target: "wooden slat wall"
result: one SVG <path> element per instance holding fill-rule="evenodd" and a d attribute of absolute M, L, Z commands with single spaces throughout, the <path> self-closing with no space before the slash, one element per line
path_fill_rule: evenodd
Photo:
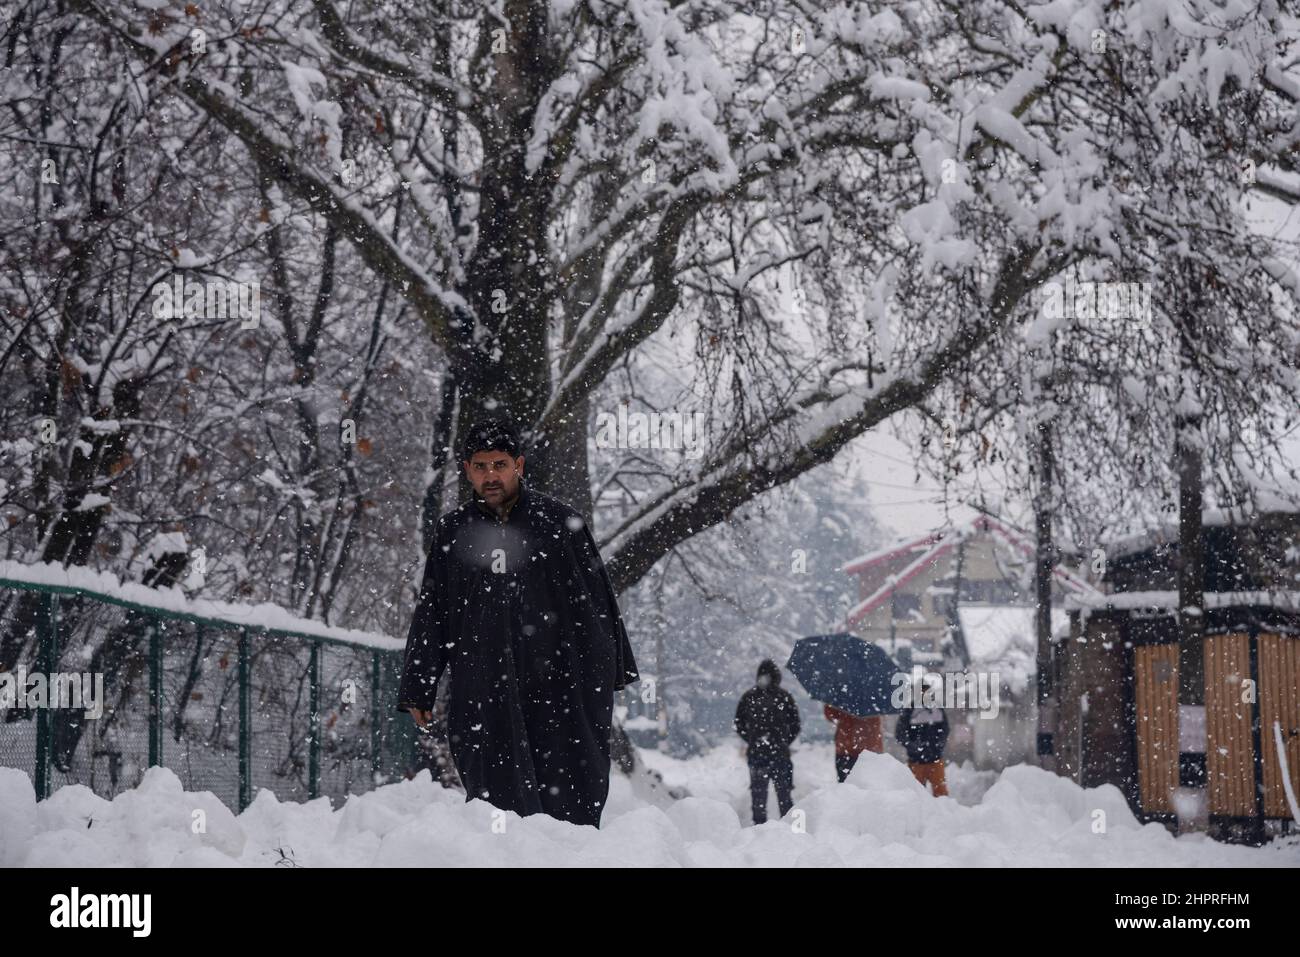
<path fill-rule="evenodd" d="M 1135 682 L 1136 727 L 1139 781 L 1142 809 L 1149 813 L 1173 813 L 1172 795 L 1178 784 L 1178 649 L 1176 644 L 1142 645 L 1133 650 Z"/>
<path fill-rule="evenodd" d="M 1261 633 L 1258 637 L 1259 698 L 1261 725 L 1261 748 L 1263 756 L 1264 810 L 1267 817 L 1290 817 L 1282 782 L 1282 773 L 1273 728 L 1274 721 L 1280 722 L 1293 791 L 1300 796 L 1300 639 L 1277 634 Z"/>
<path fill-rule="evenodd" d="M 1252 730 L 1252 707 L 1249 701 L 1242 702 L 1244 682 L 1250 678 L 1250 639 L 1246 633 L 1209 636 L 1204 641 L 1205 690 L 1207 746 L 1208 801 L 1211 814 L 1250 817 L 1256 816 L 1254 780 L 1254 752 Z"/>
<path fill-rule="evenodd" d="M 1082 752 L 1078 782 L 1085 787 L 1096 787 L 1106 783 L 1122 788 L 1135 777 L 1131 754 L 1130 735 L 1125 715 L 1123 690 L 1126 679 L 1127 653 L 1121 641 L 1105 639 L 1103 635 L 1118 635 L 1119 629 L 1114 626 L 1097 631 L 1083 648 L 1086 662 L 1086 683 L 1082 692 L 1087 695 L 1087 712 L 1082 715 L 1081 732 Z"/>

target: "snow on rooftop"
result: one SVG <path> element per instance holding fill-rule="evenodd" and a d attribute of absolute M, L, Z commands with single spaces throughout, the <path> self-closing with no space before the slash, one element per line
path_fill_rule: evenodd
<path fill-rule="evenodd" d="M 1015 694 L 1024 694 L 1036 670 L 1036 608 L 1032 606 L 1019 606 L 964 603 L 957 609 L 970 658 L 970 670 L 998 673 L 1002 683 Z M 1068 615 L 1064 609 L 1052 608 L 1051 619 L 1053 633 L 1068 625 Z"/>
<path fill-rule="evenodd" d="M 1176 545 L 1179 539 L 1179 525 L 1175 521 L 1155 522 L 1145 528 L 1126 531 L 1105 537 L 1101 542 L 1110 561 L 1167 544 Z M 1208 527 L 1220 527 L 1234 525 L 1247 526 L 1261 519 L 1273 515 L 1288 515 L 1297 513 L 1300 509 L 1296 503 L 1278 493 L 1267 497 L 1258 509 L 1248 513 L 1239 508 L 1206 508 L 1202 514 L 1202 525 Z"/>
<path fill-rule="evenodd" d="M 907 538 L 897 539 L 886 545 L 857 557 L 841 566 L 840 570 L 847 573 L 854 573 L 866 567 L 886 561 L 903 557 L 912 553 L 927 550 L 932 547 L 941 539 L 941 535 L 935 533 L 916 538 Z"/>
<path fill-rule="evenodd" d="M 1087 596 L 1067 596 L 1065 606 L 1067 611 L 1083 611 L 1104 609 L 1125 610 L 1150 609 L 1175 609 L 1178 603 L 1178 592 L 1173 590 L 1142 591 L 1120 592 Z M 1300 611 L 1300 591 L 1263 590 L 1235 592 L 1208 592 L 1203 595 L 1204 606 L 1211 609 L 1249 606 L 1274 608 L 1289 611 Z"/>

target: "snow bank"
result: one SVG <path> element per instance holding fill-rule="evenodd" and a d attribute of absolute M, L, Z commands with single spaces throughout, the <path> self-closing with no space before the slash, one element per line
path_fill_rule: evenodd
<path fill-rule="evenodd" d="M 209 793 L 186 793 L 171 770 L 150 768 L 139 786 L 107 802 L 82 786 L 64 787 L 39 805 L 25 773 L 0 767 L 0 866 L 671 866 L 1160 866 L 1300 866 L 1300 842 L 1294 838 L 1259 849 L 1220 845 L 1200 835 L 1175 838 L 1158 825 L 1139 826 L 1114 787 L 1087 790 L 1032 766 L 1009 767 L 988 788 L 976 787 L 967 770 L 950 767 L 957 799 L 932 797 L 917 784 L 905 766 L 888 755 L 864 754 L 845 785 L 834 784 L 830 748 L 818 745 L 796 753 L 796 807 L 788 818 L 748 827 L 747 777 L 739 754 L 728 748 L 685 762 L 650 753 L 647 760 L 671 784 L 689 784 L 694 797 L 646 800 L 623 775 L 615 773 L 601 830 L 579 827 L 541 816 L 521 819 L 437 786 L 427 774 L 350 799 L 337 811 L 323 798 L 303 804 L 282 803 L 266 790 L 237 818 Z"/>

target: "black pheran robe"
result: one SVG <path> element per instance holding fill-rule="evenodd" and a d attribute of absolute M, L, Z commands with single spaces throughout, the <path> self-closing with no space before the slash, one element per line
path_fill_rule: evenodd
<path fill-rule="evenodd" d="M 523 815 L 542 812 L 572 822 L 597 826 L 608 794 L 613 693 L 639 678 L 611 582 L 588 526 L 575 509 L 520 482 L 520 494 L 503 522 L 477 496 L 439 519 L 407 641 L 398 710 L 433 709 L 437 684 L 444 671 L 450 671 L 448 730 L 450 751 L 468 796 Z"/>

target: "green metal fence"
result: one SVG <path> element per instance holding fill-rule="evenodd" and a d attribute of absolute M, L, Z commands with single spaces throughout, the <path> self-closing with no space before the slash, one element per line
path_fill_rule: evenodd
<path fill-rule="evenodd" d="M 416 733 L 410 718 L 394 710 L 402 660 L 401 642 L 388 636 L 337 637 L 339 630 L 300 620 L 294 628 L 251 623 L 260 610 L 219 603 L 227 617 L 213 616 L 212 605 L 173 600 L 150 606 L 135 585 L 121 593 L 16 577 L 10 562 L 0 577 L 0 635 L 23 646 L 29 674 L 103 677 L 103 716 L 91 719 L 80 709 L 15 705 L 0 712 L 0 764 L 28 771 L 41 800 L 63 785 L 83 784 L 106 798 L 136 785 L 147 768 L 162 765 L 176 772 L 186 790 L 213 792 L 230 807 L 242 812 L 259 788 L 270 788 L 281 801 L 329 796 L 335 801 L 404 775 L 417 764 Z M 284 614 L 275 623 L 292 622 Z"/>

